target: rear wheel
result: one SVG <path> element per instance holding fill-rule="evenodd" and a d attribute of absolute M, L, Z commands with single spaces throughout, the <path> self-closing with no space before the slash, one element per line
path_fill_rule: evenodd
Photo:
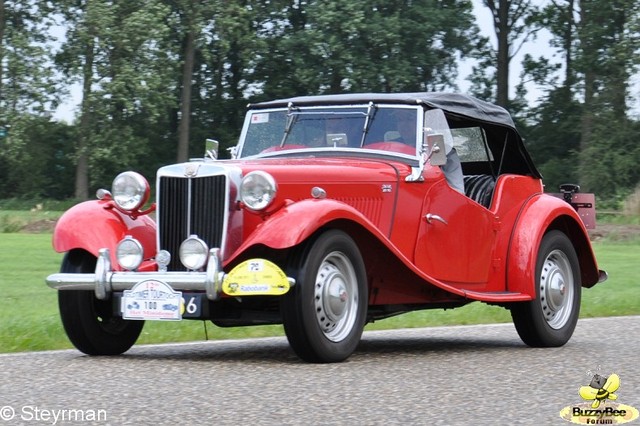
<path fill-rule="evenodd" d="M 58 295 L 59 308 L 63 326 L 68 337 L 73 345 L 82 352 L 89 355 L 116 355 L 124 353 L 136 342 L 144 325 L 144 321 L 123 320 L 121 317 L 113 315 L 112 300 L 98 300 L 93 291 L 59 290 Z M 95 271 L 96 258 L 85 251 L 73 251 L 66 254 L 62 263 L 61 272 L 68 273 L 90 273 Z"/>
<path fill-rule="evenodd" d="M 520 337 L 527 345 L 535 347 L 551 347 L 562 346 L 571 338 L 579 316 L 581 293 L 580 275 L 578 258 L 571 242 L 564 233 L 557 231 L 551 231 L 544 236 L 539 249 L 536 265 L 536 299 L 529 302 L 516 304 L 512 307 L 511 312 L 515 327 Z"/>
<path fill-rule="evenodd" d="M 365 322 L 368 302 L 368 295 L 364 263 L 356 244 L 348 235 L 341 231 L 331 230 L 318 237 L 304 253 L 297 269 L 297 283 L 283 299 L 283 319 L 284 327 L 289 343 L 298 356 L 305 361 L 326 363 L 343 361 L 354 352 L 360 340 Z"/>

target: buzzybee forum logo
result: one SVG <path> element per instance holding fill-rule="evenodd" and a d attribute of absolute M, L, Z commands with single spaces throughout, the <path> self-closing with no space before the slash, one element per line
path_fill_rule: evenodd
<path fill-rule="evenodd" d="M 572 423 L 587 425 L 604 425 L 623 424 L 638 419 L 639 415 L 639 411 L 635 408 L 631 406 L 617 402 L 618 398 L 617 392 L 621 385 L 621 379 L 617 374 L 613 373 L 607 376 L 600 374 L 600 366 L 596 372 L 589 371 L 588 374 L 591 378 L 589 385 L 581 386 L 578 391 L 579 394 L 585 402 L 568 406 L 564 408 L 560 411 L 560 417 Z"/>

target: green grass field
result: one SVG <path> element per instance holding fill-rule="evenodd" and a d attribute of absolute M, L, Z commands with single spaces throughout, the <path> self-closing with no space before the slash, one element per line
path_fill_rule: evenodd
<path fill-rule="evenodd" d="M 35 209 L 28 211 L 4 210 L 0 208 L 0 234 L 5 233 L 17 233 L 28 227 L 35 227 L 42 226 L 55 221 L 63 214 L 59 211 L 51 211 L 33 208 Z"/>
<path fill-rule="evenodd" d="M 58 314 L 56 290 L 49 289 L 43 281 L 46 276 L 59 270 L 62 255 L 52 251 L 51 234 L 0 233 L 0 352 L 13 352 L 71 348 L 62 328 Z M 598 242 L 594 245 L 600 268 L 607 270 L 610 277 L 608 281 L 593 288 L 584 290 L 581 317 L 632 315 L 640 314 L 640 304 L 637 299 L 640 292 L 640 281 L 638 277 L 640 270 L 640 241 L 633 240 L 629 242 Z M 138 343 L 152 343 L 218 339 L 270 336 L 283 334 L 281 326 L 265 326 L 230 328 L 219 328 L 210 323 L 198 321 L 176 322 L 147 322 Z M 473 324 L 503 322 L 511 322 L 509 311 L 477 302 L 458 309 L 445 311 L 437 310 L 414 312 L 367 325 L 367 330 L 459 324 Z"/>

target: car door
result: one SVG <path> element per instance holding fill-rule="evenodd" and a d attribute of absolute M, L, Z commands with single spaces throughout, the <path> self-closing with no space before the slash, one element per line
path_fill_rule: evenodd
<path fill-rule="evenodd" d="M 496 233 L 494 224 L 497 220 L 489 210 L 448 186 L 444 180 L 434 182 L 427 192 L 423 204 L 415 256 L 416 266 L 429 275 L 460 288 L 481 291 L 488 281 L 492 258 L 492 252 Z"/>

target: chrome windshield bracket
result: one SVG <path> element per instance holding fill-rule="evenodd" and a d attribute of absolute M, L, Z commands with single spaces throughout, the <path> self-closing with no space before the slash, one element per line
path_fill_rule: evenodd
<path fill-rule="evenodd" d="M 412 172 L 405 179 L 406 182 L 420 182 L 424 181 L 424 178 L 422 172 L 423 172 L 423 168 L 424 167 L 421 166 L 417 167 L 412 167 Z"/>

